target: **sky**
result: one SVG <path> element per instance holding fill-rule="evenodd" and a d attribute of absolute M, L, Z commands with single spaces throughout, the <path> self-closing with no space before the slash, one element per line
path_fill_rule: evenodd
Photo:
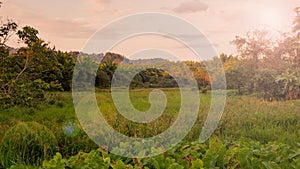
<path fill-rule="evenodd" d="M 162 0 L 143 1 L 139 0 L 67 0 L 63 1 L 59 0 L 2 0 L 3 4 L 0 10 L 0 15 L 3 20 L 10 18 L 17 22 L 20 28 L 26 25 L 29 25 L 39 30 L 40 37 L 44 40 L 57 49 L 65 51 L 84 51 L 89 48 L 88 52 L 101 53 L 101 47 L 86 47 L 90 44 L 89 40 L 95 38 L 96 32 L 101 30 L 114 21 L 118 21 L 122 17 L 139 13 L 151 12 L 168 14 L 182 19 L 196 28 L 207 38 L 218 53 L 236 54 L 235 47 L 229 43 L 238 35 L 243 35 L 248 31 L 265 28 L 277 32 L 287 31 L 291 29 L 292 20 L 296 14 L 292 11 L 295 7 L 300 6 L 300 0 Z M 112 46 L 109 50 L 129 57 L 132 56 L 137 57 L 137 53 L 143 54 L 148 53 L 149 57 L 157 57 L 151 56 L 151 52 L 142 52 L 153 48 L 155 54 L 160 57 L 157 51 L 168 51 L 168 53 L 185 60 L 194 60 L 195 53 L 180 42 L 171 37 L 154 34 L 143 34 L 129 37 Z M 118 38 L 115 34 L 125 34 L 126 26 L 121 28 L 111 29 L 104 33 L 107 39 L 113 39 Z M 9 42 L 9 46 L 19 47 L 23 45 L 18 42 L 15 36 Z M 194 36 L 188 32 L 185 34 L 179 34 L 179 36 Z M 201 44 L 192 43 L 195 47 L 200 49 Z M 136 23 L 137 25 L 146 23 L 146 20 Z M 205 50 L 206 46 L 202 46 L 200 50 Z"/>

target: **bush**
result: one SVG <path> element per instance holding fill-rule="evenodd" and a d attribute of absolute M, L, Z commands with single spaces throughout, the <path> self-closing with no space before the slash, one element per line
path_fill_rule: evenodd
<path fill-rule="evenodd" d="M 0 157 L 1 163 L 4 167 L 8 168 L 12 165 L 18 164 L 31 165 L 41 165 L 43 161 L 48 159 L 53 156 L 57 149 L 57 141 L 55 137 L 51 131 L 46 127 L 35 122 L 21 122 L 7 131 L 2 141 L 0 151 Z"/>

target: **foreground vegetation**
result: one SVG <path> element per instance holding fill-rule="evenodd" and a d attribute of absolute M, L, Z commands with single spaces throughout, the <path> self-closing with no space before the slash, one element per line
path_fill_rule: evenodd
<path fill-rule="evenodd" d="M 147 169 L 151 168 L 160 169 L 168 168 L 175 169 L 191 168 L 191 169 L 214 168 L 238 168 L 242 169 L 249 168 L 253 168 L 257 169 L 261 168 L 265 169 L 282 168 L 298 169 L 300 166 L 299 149 L 300 145 L 294 147 L 284 144 L 275 142 L 264 145 L 257 142 L 246 140 L 241 140 L 235 143 L 227 144 L 223 144 L 219 141 L 211 137 L 208 144 L 200 144 L 196 142 L 185 143 L 166 153 L 155 157 L 140 159 L 134 159 L 124 158 L 108 153 L 101 149 L 94 150 L 88 153 L 80 153 L 67 159 L 62 158 L 61 154 L 57 153 L 50 161 L 43 163 L 43 168 L 47 169 L 82 168 L 93 168 L 134 169 L 132 168 L 138 169 L 143 168 Z M 27 168 L 23 165 L 12 166 L 11 168 Z"/>
<path fill-rule="evenodd" d="M 300 116 L 299 112 L 300 84 L 300 8 L 295 8 L 296 16 L 291 31 L 283 33 L 282 37 L 278 40 L 271 39 L 266 31 L 252 31 L 243 36 L 238 36 L 232 41 L 238 52 L 238 56 L 230 56 L 223 54 L 210 60 L 199 62 L 186 61 L 173 63 L 165 60 L 153 63 L 140 64 L 138 60 L 134 63 L 120 55 L 111 53 L 86 55 L 78 52 L 64 52 L 56 50 L 38 36 L 38 30 L 29 26 L 18 29 L 18 25 L 13 20 L 1 21 L 0 30 L 0 139 L 1 143 L 0 152 L 0 168 L 133 168 L 261 168 L 265 169 L 278 168 L 300 168 Z M 145 124 L 134 123 L 126 119 L 117 112 L 108 89 L 111 85 L 111 80 L 116 69 L 121 67 L 126 74 L 131 74 L 135 69 L 142 70 L 131 80 L 130 89 L 141 88 L 130 92 L 131 98 L 134 105 L 137 109 L 145 111 L 149 108 L 148 97 L 150 91 L 144 88 L 175 88 L 179 86 L 171 75 L 159 68 L 170 66 L 175 76 L 188 85 L 194 77 L 198 86 L 192 89 L 196 92 L 200 89 L 201 97 L 201 105 L 197 121 L 191 131 L 177 147 L 161 155 L 152 158 L 134 159 L 119 157 L 99 148 L 86 134 L 82 129 L 75 114 L 70 91 L 72 84 L 73 70 L 82 86 L 93 84 L 99 89 L 96 95 L 100 109 L 109 124 L 117 131 L 131 137 L 151 137 L 163 132 L 175 121 L 180 108 L 180 99 L 178 89 L 163 89 L 168 99 L 167 106 L 162 116 L 153 122 Z M 229 94 L 222 119 L 212 138 L 203 145 L 197 142 L 210 105 L 210 99 L 209 90 L 212 84 L 221 84 L 226 80 L 219 75 L 224 71 L 213 67 L 219 63 L 220 58 L 226 74 L 227 88 L 232 90 Z M 95 79 L 91 73 L 84 69 L 74 71 L 75 61 L 88 67 L 95 64 L 98 68 Z M 24 46 L 18 49 L 13 49 L 7 46 L 7 42 L 13 33 L 17 35 L 20 41 Z M 182 71 L 183 65 L 187 65 L 193 74 L 193 78 L 187 78 L 191 73 Z M 210 67 L 213 73 L 209 77 L 206 67 Z M 120 61 L 126 61 L 127 65 L 120 66 Z M 224 86 L 214 86 L 215 89 L 223 89 Z M 91 61 L 91 57 L 97 57 L 98 61 Z M 154 147 L 149 151 L 162 151 Z M 140 146 L 123 144 L 123 146 Z M 128 78 L 121 74 L 120 78 Z"/>
<path fill-rule="evenodd" d="M 51 93 L 47 94 L 47 104 L 42 105 L 35 109 L 16 106 L 12 108 L 0 111 L 1 128 L 0 132 L 1 148 L 1 164 L 14 164 L 12 156 L 8 157 L 3 156 L 3 141 L 7 136 L 12 145 L 18 145 L 14 142 L 14 137 L 18 132 L 16 130 L 14 135 L 8 135 L 14 126 L 21 123 L 34 121 L 46 127 L 54 136 L 57 142 L 57 146 L 53 146 L 48 152 L 51 153 L 51 157 L 47 157 L 46 154 L 41 153 L 41 160 L 31 161 L 29 160 L 26 164 L 33 166 L 42 166 L 46 168 L 79 168 L 83 167 L 92 168 L 99 168 L 102 164 L 104 168 L 109 166 L 113 168 L 123 168 L 132 166 L 138 168 L 144 167 L 155 168 L 165 168 L 167 167 L 180 168 L 179 165 L 185 168 L 194 166 L 197 167 L 211 168 L 215 167 L 226 168 L 291 168 L 299 167 L 300 154 L 299 156 L 300 116 L 298 110 L 299 100 L 282 102 L 269 102 L 259 99 L 254 96 L 236 96 L 229 92 L 222 120 L 214 134 L 214 138 L 204 144 L 197 143 L 202 126 L 210 106 L 210 94 L 201 94 L 201 105 L 198 118 L 194 126 L 191 131 L 177 148 L 175 148 L 168 152 L 156 157 L 144 159 L 126 159 L 110 154 L 104 150 L 100 150 L 96 144 L 92 142 L 81 128 L 77 120 L 72 103 L 71 93 L 63 92 L 59 93 Z M 159 134 L 169 127 L 176 118 L 180 103 L 180 95 L 177 89 L 165 89 L 164 91 L 168 99 L 167 107 L 162 117 L 151 123 L 143 125 L 131 122 L 120 116 L 117 112 L 113 104 L 110 91 L 103 91 L 96 94 L 100 109 L 110 125 L 123 134 L 133 137 L 147 137 Z M 147 110 L 150 106 L 148 102 L 148 95 L 151 90 L 134 90 L 130 92 L 133 105 L 140 110 Z M 46 132 L 44 135 L 39 135 L 38 137 L 49 136 Z M 4 151 L 15 151 L 11 149 Z M 24 145 L 28 145 L 27 141 Z M 55 155 L 56 152 L 60 153 Z"/>

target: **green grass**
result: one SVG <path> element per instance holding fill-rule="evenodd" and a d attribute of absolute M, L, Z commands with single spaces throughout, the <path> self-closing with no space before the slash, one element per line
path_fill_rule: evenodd
<path fill-rule="evenodd" d="M 213 135 L 224 142 L 233 142 L 243 138 L 254 140 L 263 144 L 276 141 L 290 145 L 294 145 L 300 142 L 300 115 L 299 110 L 300 100 L 293 101 L 267 102 L 251 96 L 237 96 L 231 95 L 227 97 L 225 109 L 220 123 Z M 76 154 L 81 151 L 88 152 L 97 148 L 96 144 L 92 142 L 80 127 L 73 107 L 72 98 L 72 93 L 68 92 L 49 94 L 48 102 L 43 105 L 39 105 L 37 109 L 16 107 L 5 110 L 0 110 L 0 140 L 2 140 L 6 132 L 12 127 L 20 122 L 35 121 L 49 128 L 54 134 L 58 142 L 59 150 L 63 157 L 68 157 Z M 179 91 L 175 89 L 166 89 L 165 92 L 168 102 L 165 110 L 161 117 L 147 124 L 142 124 L 131 122 L 118 113 L 112 101 L 111 94 L 109 91 L 105 91 L 97 92 L 96 95 L 100 109 L 109 124 L 118 131 L 126 135 L 133 137 L 148 137 L 156 135 L 166 130 L 174 121 L 177 117 L 180 107 L 180 99 Z M 210 106 L 210 94 L 200 94 L 200 106 L 198 119 L 191 131 L 186 137 L 183 142 L 197 141 Z M 134 90 L 130 92 L 131 102 L 138 110 L 145 111 L 150 107 L 148 97 L 151 90 Z M 67 125 L 72 125 L 73 128 L 78 129 L 73 134 L 69 134 L 64 131 Z"/>
<path fill-rule="evenodd" d="M 268 102 L 249 96 L 228 96 L 222 119 L 215 134 L 223 139 L 237 139 L 241 137 L 250 138 L 265 143 L 269 141 L 277 141 L 288 142 L 299 141 L 300 131 L 300 115 L 299 110 L 300 100 L 292 101 Z M 40 105 L 38 109 L 14 107 L 7 110 L 0 110 L 0 141 L 8 129 L 19 122 L 26 121 L 35 121 L 46 126 L 56 133 L 60 133 L 64 123 L 71 121 L 78 121 L 73 106 L 71 93 L 57 93 L 49 99 L 56 101 L 44 105 Z M 119 131 L 130 136 L 143 137 L 148 137 L 164 131 L 173 123 L 177 116 L 180 108 L 180 95 L 177 89 L 169 90 L 164 91 L 168 100 L 167 106 L 162 116 L 156 120 L 148 124 L 142 124 L 131 122 L 118 113 L 113 103 L 110 92 L 99 92 L 96 94 L 100 110 L 110 125 Z M 187 137 L 189 140 L 197 139 L 210 106 L 210 94 L 205 95 L 201 94 L 200 98 L 201 102 L 198 118 L 192 131 Z M 151 90 L 138 90 L 130 92 L 131 102 L 138 110 L 145 111 L 151 106 L 148 101 L 148 97 Z"/>

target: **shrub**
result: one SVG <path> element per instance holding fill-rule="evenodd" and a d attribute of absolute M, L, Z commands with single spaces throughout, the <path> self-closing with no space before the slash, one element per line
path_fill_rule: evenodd
<path fill-rule="evenodd" d="M 1 163 L 4 167 L 8 168 L 12 165 L 18 164 L 31 165 L 41 165 L 43 161 L 52 157 L 57 150 L 57 141 L 55 137 L 49 129 L 44 126 L 39 124 L 35 122 L 21 122 L 7 131 L 2 141 L 0 151 L 0 157 Z"/>

